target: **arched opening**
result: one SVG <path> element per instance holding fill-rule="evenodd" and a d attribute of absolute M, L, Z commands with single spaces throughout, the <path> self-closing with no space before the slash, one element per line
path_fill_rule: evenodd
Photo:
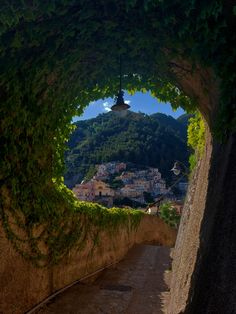
<path fill-rule="evenodd" d="M 118 60 L 120 54 L 125 59 L 124 72 L 124 90 L 139 90 L 143 88 L 151 91 L 161 99 L 170 101 L 172 105 L 187 108 L 198 107 L 209 127 L 208 137 L 214 132 L 213 147 L 209 175 L 204 178 L 207 194 L 202 204 L 202 211 L 198 218 L 202 231 L 201 235 L 197 232 L 196 238 L 200 239 L 198 256 L 191 284 L 184 299 L 189 299 L 189 311 L 193 313 L 210 311 L 213 301 L 223 313 L 226 300 L 229 312 L 234 310 L 235 291 L 231 289 L 231 274 L 235 259 L 235 247 L 226 245 L 236 236 L 233 227 L 235 216 L 233 209 L 235 202 L 234 183 L 235 129 L 235 97 L 234 91 L 235 38 L 232 34 L 235 28 L 234 8 L 232 3 L 217 1 L 205 3 L 182 1 L 173 2 L 109 1 L 58 2 L 45 4 L 40 2 L 19 4 L 16 0 L 11 5 L 5 4 L 1 14 L 0 87 L 1 117 L 1 219 L 4 230 L 19 251 L 25 248 L 14 229 L 9 227 L 12 221 L 32 240 L 24 255 L 32 260 L 47 261 L 61 257 L 72 244 L 65 246 L 68 233 L 73 233 L 78 226 L 73 225 L 73 198 L 60 181 L 62 165 L 64 142 L 70 132 L 72 115 L 79 114 L 90 101 L 105 97 L 111 97 L 116 93 L 118 84 Z M 32 229 L 40 224 L 46 226 L 40 236 L 47 235 L 49 250 L 42 252 L 32 236 Z M 215 283 L 213 268 L 220 286 L 225 287 L 223 299 L 220 288 L 210 295 Z M 217 262 L 210 271 L 207 263 L 214 260 L 215 254 Z M 208 294 L 202 287 L 204 279 L 208 279 Z M 222 255 L 229 256 L 226 271 Z M 62 217 L 70 217 L 70 221 L 63 222 Z M 233 291 L 229 299 L 225 290 Z M 224 144 L 220 144 L 219 138 L 225 140 Z M 224 228 L 219 229 L 219 220 Z M 222 213 L 223 206 L 228 215 Z M 62 224 L 65 232 L 60 232 Z M 178 303 L 179 294 L 174 303 Z M 218 175 L 215 179 L 214 169 Z M 173 291 L 178 288 L 177 282 Z"/>
<path fill-rule="evenodd" d="M 118 113 L 110 110 L 114 103 L 114 98 L 108 98 L 90 103 L 82 115 L 73 119 L 75 128 L 67 144 L 66 157 L 65 184 L 72 189 L 77 185 L 76 193 L 79 199 L 78 189 L 84 189 L 84 179 L 91 182 L 91 189 L 96 186 L 95 182 L 104 181 L 107 185 L 107 192 L 102 193 L 110 196 L 109 206 L 124 207 L 126 206 L 145 211 L 149 203 L 154 203 L 162 197 L 162 202 L 170 204 L 176 201 L 183 205 L 186 194 L 186 187 L 188 180 L 188 171 L 189 149 L 187 143 L 187 126 L 190 116 L 186 114 L 182 116 L 185 112 L 180 108 L 174 111 L 169 103 L 160 102 L 148 92 L 139 92 L 131 94 L 124 92 L 124 101 L 130 105 L 129 109 Z M 186 170 L 176 177 L 171 170 L 176 160 L 182 163 Z M 95 197 L 82 198 L 86 200 L 100 203 L 104 200 Z M 157 214 L 157 207 L 153 207 L 152 214 Z M 166 220 L 171 223 L 169 217 L 165 215 Z M 176 224 L 179 219 L 176 213 Z"/>

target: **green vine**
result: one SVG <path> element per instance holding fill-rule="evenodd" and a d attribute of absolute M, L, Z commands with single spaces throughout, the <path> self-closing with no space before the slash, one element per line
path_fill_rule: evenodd
<path fill-rule="evenodd" d="M 205 146 L 205 124 L 203 119 L 200 113 L 196 112 L 194 117 L 189 118 L 189 123 L 187 132 L 188 140 L 188 146 L 195 152 L 189 156 L 190 169 L 191 171 L 195 168 L 198 159 L 202 156 Z"/>
<path fill-rule="evenodd" d="M 74 246 L 82 250 L 89 239 L 93 241 L 95 246 L 98 244 L 100 233 L 105 230 L 113 235 L 121 226 L 129 232 L 137 228 L 144 212 L 139 211 L 117 208 L 108 209 L 98 204 L 85 202 L 81 202 L 76 200 L 72 192 L 63 185 L 56 188 L 57 196 L 54 189 L 48 195 L 48 211 L 37 213 L 38 217 L 32 215 L 26 216 L 19 210 L 9 211 L 6 206 L 1 208 L 2 223 L 6 234 L 13 244 L 16 250 L 24 257 L 32 262 L 35 266 L 40 267 L 49 266 L 58 263 Z M 56 198 L 60 203 L 60 208 L 55 202 Z M 5 206 L 9 196 L 5 195 Z"/>
<path fill-rule="evenodd" d="M 7 235 L 17 250 L 36 264 L 42 265 L 57 262 L 74 246 L 82 247 L 94 228 L 112 228 L 128 221 L 135 222 L 141 218 L 139 213 L 116 209 L 108 210 L 98 205 L 78 203 L 61 182 L 61 176 L 63 172 L 65 143 L 72 129 L 71 122 L 73 116 L 81 114 L 90 101 L 116 95 L 119 84 L 119 54 L 123 57 L 124 89 L 132 92 L 139 90 L 150 90 L 154 96 L 163 101 L 170 101 L 174 109 L 181 106 L 187 110 L 195 110 L 199 100 L 191 94 L 191 99 L 184 94 L 179 83 L 180 76 L 195 74 L 196 69 L 211 70 L 213 79 L 219 84 L 219 106 L 214 131 L 217 137 L 222 139 L 235 130 L 236 121 L 235 60 L 236 51 L 235 18 L 235 7 L 230 3 L 220 0 L 199 1 L 195 0 L 187 1 L 115 0 L 76 0 L 32 1 L 6 0 L 1 3 L 0 22 L 0 137 L 1 144 L 0 157 L 0 219 Z M 186 61 L 190 68 L 179 65 L 176 60 Z"/>

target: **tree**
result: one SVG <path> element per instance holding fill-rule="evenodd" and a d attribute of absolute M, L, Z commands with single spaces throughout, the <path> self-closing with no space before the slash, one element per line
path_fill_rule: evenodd
<path fill-rule="evenodd" d="M 170 202 L 164 202 L 166 203 L 162 203 L 160 206 L 159 214 L 162 219 L 168 224 L 173 227 L 177 228 L 178 225 L 180 221 L 180 216 L 177 212 L 175 208 L 172 206 Z"/>
<path fill-rule="evenodd" d="M 153 203 L 154 202 L 154 198 L 152 197 L 151 193 L 144 191 L 143 193 L 144 199 L 146 203 Z"/>

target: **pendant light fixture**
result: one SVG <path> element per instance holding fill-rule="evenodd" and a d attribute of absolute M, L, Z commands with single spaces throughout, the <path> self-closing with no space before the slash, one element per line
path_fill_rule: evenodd
<path fill-rule="evenodd" d="M 190 174 L 189 173 L 189 170 L 188 169 L 182 162 L 178 161 L 177 160 L 174 164 L 173 168 L 169 171 L 172 171 L 177 177 L 181 172 L 181 174 L 186 175 Z"/>
<path fill-rule="evenodd" d="M 181 172 L 181 168 L 179 162 L 178 161 L 174 163 L 174 167 L 169 171 L 172 171 L 177 177 Z"/>
<path fill-rule="evenodd" d="M 115 99 L 115 103 L 111 108 L 112 111 L 116 111 L 117 112 L 126 110 L 130 108 L 130 106 L 126 103 L 124 101 L 124 97 L 123 99 L 124 93 L 124 91 L 122 91 L 122 73 L 121 60 L 121 56 L 119 61 L 120 63 L 120 71 L 119 76 L 120 80 L 119 91 Z"/>

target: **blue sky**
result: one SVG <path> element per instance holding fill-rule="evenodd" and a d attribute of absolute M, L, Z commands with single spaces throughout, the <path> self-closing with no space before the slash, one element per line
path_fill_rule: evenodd
<path fill-rule="evenodd" d="M 126 91 L 124 95 L 125 102 L 130 105 L 130 110 L 136 112 L 142 112 L 146 114 L 153 114 L 159 112 L 172 116 L 176 118 L 185 113 L 181 107 L 174 112 L 171 107 L 169 103 L 163 103 L 159 102 L 156 98 L 153 98 L 149 92 L 146 93 L 138 92 L 133 95 L 129 95 Z M 111 97 L 106 99 L 102 99 L 94 102 L 91 102 L 84 112 L 82 116 L 73 118 L 73 122 L 80 120 L 85 120 L 93 118 L 102 113 L 109 112 L 111 107 L 114 103 L 114 101 Z"/>

